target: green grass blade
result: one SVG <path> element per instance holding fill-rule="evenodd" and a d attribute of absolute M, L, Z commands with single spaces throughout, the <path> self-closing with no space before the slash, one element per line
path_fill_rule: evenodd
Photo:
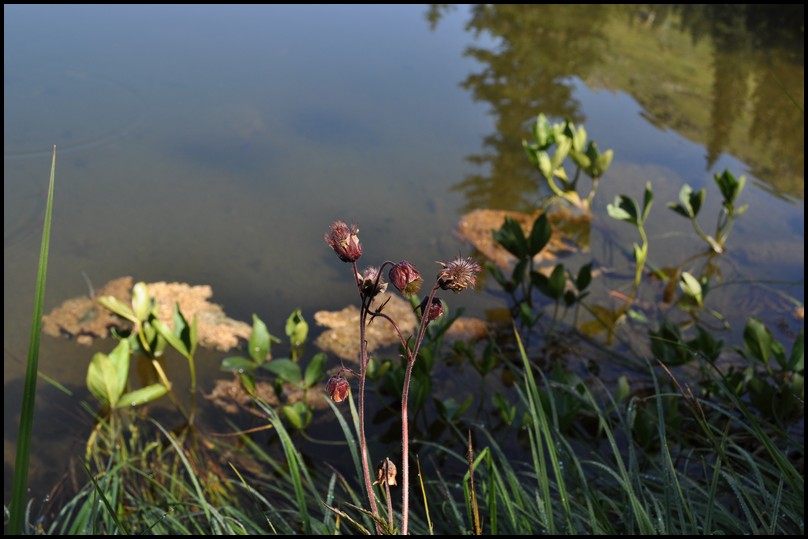
<path fill-rule="evenodd" d="M 104 505 L 114 522 L 116 527 L 120 533 L 127 535 L 128 533 L 126 529 L 108 500 L 86 463 L 82 463 L 84 468 L 92 483 L 96 493 Z"/>
<path fill-rule="evenodd" d="M 21 410 L 11 497 L 8 530 L 9 534 L 21 534 L 23 530 L 25 510 L 25 502 L 27 495 L 29 461 L 36 393 L 36 386 L 46 278 L 51 225 L 55 175 L 56 147 L 54 146 L 40 254 L 35 296 L 34 309 L 29 345 L 28 357 Z"/>

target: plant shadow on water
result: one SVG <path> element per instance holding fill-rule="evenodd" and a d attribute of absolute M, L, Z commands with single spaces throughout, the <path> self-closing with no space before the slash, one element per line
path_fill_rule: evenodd
<path fill-rule="evenodd" d="M 438 264 L 434 287 L 408 262 L 381 262 L 360 271 L 356 261 L 366 259 L 356 226 L 336 220 L 324 236 L 327 244 L 347 266 L 347 286 L 357 287 L 359 308 L 343 312 L 353 347 L 313 346 L 306 317 L 298 309 L 287 318 L 284 338 L 275 337 L 256 314 L 250 326 L 240 325 L 238 353 L 221 359 L 222 377 L 212 389 L 197 371 L 204 317 L 174 301 L 166 311 L 155 297 L 156 283 L 131 282 L 125 298 L 100 293 L 95 303 L 117 317 L 116 345 L 93 355 L 87 373 L 93 423 L 81 462 L 75 462 L 78 492 L 61 492 L 42 513 L 27 521 L 25 531 L 55 533 L 478 533 L 800 533 L 803 513 L 803 334 L 801 314 L 773 329 L 770 314 L 752 309 L 735 314 L 716 296 L 727 289 L 733 243 L 744 220 L 745 178 L 726 169 L 713 174 L 708 188 L 686 184 L 675 201 L 659 195 L 653 182 L 614 194 L 611 204 L 598 204 L 620 154 L 609 149 L 609 137 L 591 137 L 572 97 L 572 85 L 553 85 L 558 103 L 503 99 L 493 115 L 507 126 L 485 142 L 494 152 L 469 160 L 490 165 L 489 177 L 471 176 L 458 186 L 469 202 L 460 236 L 477 251 Z M 479 31 L 538 21 L 569 48 L 575 31 L 538 8 L 475 6 L 469 26 Z M 482 323 L 485 331 L 459 336 L 451 332 L 469 321 L 436 291 L 487 290 L 500 304 Z M 651 226 L 664 213 L 696 238 L 689 248 L 656 264 Z M 790 297 L 791 284 L 773 286 L 753 280 L 752 286 L 778 310 L 802 309 L 802 299 Z M 575 6 L 571 13 L 598 18 L 592 35 L 603 32 L 612 8 Z M 565 68 L 540 59 L 531 69 L 552 80 L 569 78 Z M 604 263 L 591 238 L 603 236 L 616 254 Z M 473 75 L 463 84 L 480 97 L 487 87 Z M 538 92 L 531 82 L 510 81 L 508 88 Z M 380 325 L 392 330 L 391 340 L 375 336 Z M 719 145 L 715 136 L 708 160 L 711 169 Z M 514 52 L 514 44 L 499 49 L 502 57 Z M 598 39 L 582 45 L 597 52 Z"/>

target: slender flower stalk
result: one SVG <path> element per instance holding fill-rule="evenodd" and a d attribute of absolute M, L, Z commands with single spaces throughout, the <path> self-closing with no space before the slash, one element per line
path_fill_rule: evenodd
<path fill-rule="evenodd" d="M 396 263 L 386 261 L 379 268 L 372 266 L 359 273 L 356 262 L 362 256 L 362 248 L 358 238 L 358 229 L 355 225 L 349 226 L 342 221 L 334 221 L 325 237 L 325 241 L 341 260 L 351 264 L 355 281 L 360 297 L 359 387 L 358 404 L 360 448 L 365 486 L 377 533 L 381 535 L 382 531 L 373 485 L 381 483 L 385 490 L 388 507 L 388 516 L 392 525 L 392 510 L 389 494 L 389 485 L 395 485 L 395 466 L 386 458 L 383 470 L 391 475 L 381 474 L 376 482 L 371 483 L 365 424 L 365 396 L 366 376 L 369 360 L 366 336 L 366 327 L 374 318 L 379 317 L 389 322 L 398 335 L 405 355 L 406 365 L 401 401 L 402 447 L 402 491 L 401 534 L 408 535 L 409 505 L 409 428 L 408 399 L 413 369 L 429 323 L 443 315 L 443 304 L 436 294 L 438 290 L 451 290 L 456 293 L 475 286 L 477 275 L 482 268 L 470 258 L 457 258 L 449 262 L 438 262 L 442 267 L 429 294 L 420 304 L 420 322 L 414 343 L 404 337 L 396 321 L 383 312 L 384 304 L 376 308 L 372 308 L 373 299 L 387 290 L 387 284 L 382 277 L 382 271 L 389 266 L 389 282 L 405 297 L 411 297 L 420 290 L 423 280 L 417 269 L 407 261 Z M 339 373 L 328 381 L 325 389 L 335 402 L 340 402 L 346 398 L 350 385 Z"/>

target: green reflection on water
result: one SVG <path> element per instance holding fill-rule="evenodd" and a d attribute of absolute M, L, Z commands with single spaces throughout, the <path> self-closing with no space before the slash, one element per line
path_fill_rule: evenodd
<path fill-rule="evenodd" d="M 497 129 L 484 139 L 485 152 L 467 157 L 484 171 L 466 176 L 454 189 L 465 194 L 467 211 L 479 207 L 528 210 L 536 199 L 537 175 L 521 152 L 521 140 L 527 132 L 526 124 L 539 112 L 578 123 L 587 120 L 574 94 L 574 78 L 594 88 L 605 88 L 630 94 L 643 108 L 647 119 L 662 129 L 671 129 L 706 148 L 705 169 L 709 171 L 723 152 L 747 163 L 752 174 L 762 180 L 769 192 L 803 199 L 804 187 L 804 41 L 803 22 L 804 6 L 730 5 L 508 5 L 474 5 L 465 27 L 474 34 L 491 36 L 495 46 L 469 46 L 464 54 L 477 60 L 483 68 L 470 74 L 462 83 L 476 101 L 488 102 Z M 447 5 L 432 5 L 426 17 L 434 28 L 451 8 Z"/>

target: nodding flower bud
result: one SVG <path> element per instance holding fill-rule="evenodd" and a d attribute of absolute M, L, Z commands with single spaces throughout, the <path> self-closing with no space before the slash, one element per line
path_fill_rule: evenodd
<path fill-rule="evenodd" d="M 476 276 L 481 271 L 481 267 L 470 258 L 458 258 L 448 263 L 442 262 L 437 262 L 444 267 L 438 272 L 438 284 L 444 290 L 453 290 L 456 294 L 469 287 L 475 288 L 476 283 Z"/>
<path fill-rule="evenodd" d="M 335 221 L 329 228 L 328 232 L 324 237 L 326 242 L 339 257 L 343 262 L 354 262 L 360 258 L 362 254 L 362 248 L 358 238 L 358 227 L 355 225 L 348 226 L 344 221 Z"/>
<path fill-rule="evenodd" d="M 402 261 L 393 266 L 388 274 L 390 281 L 401 294 L 406 297 L 410 297 L 419 291 L 423 280 L 416 268 L 406 261 Z"/>
<path fill-rule="evenodd" d="M 329 379 L 326 385 L 326 390 L 332 400 L 338 403 L 346 399 L 350 390 L 350 383 L 341 375 L 335 375 Z"/>
<path fill-rule="evenodd" d="M 365 269 L 361 275 L 357 273 L 357 278 L 361 293 L 367 297 L 372 298 L 381 293 L 385 292 L 387 288 L 387 284 L 383 279 L 378 268 L 372 266 Z"/>
<path fill-rule="evenodd" d="M 443 315 L 443 304 L 438 297 L 433 297 L 428 309 L 427 306 L 427 300 L 430 298 L 426 297 L 420 304 L 421 315 L 427 317 L 427 321 L 430 322 L 438 318 Z"/>

